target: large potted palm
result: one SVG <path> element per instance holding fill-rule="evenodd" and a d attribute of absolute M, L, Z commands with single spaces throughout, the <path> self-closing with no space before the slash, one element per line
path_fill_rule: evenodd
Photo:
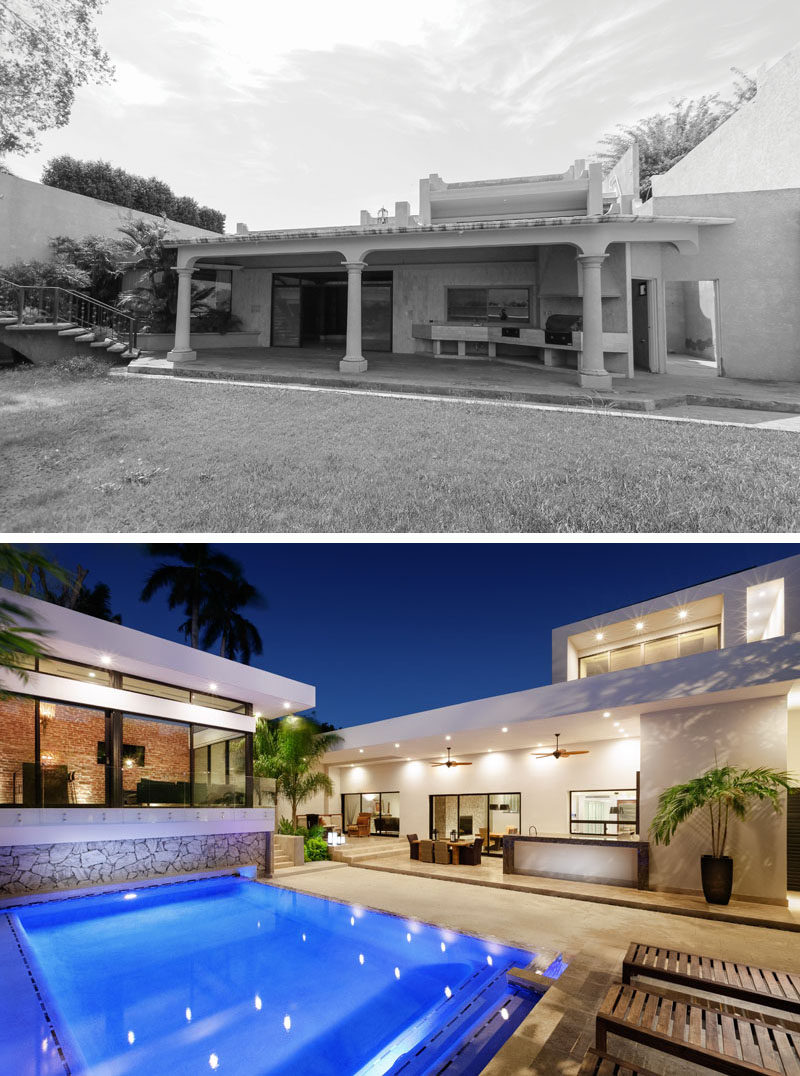
<path fill-rule="evenodd" d="M 711 854 L 701 855 L 701 874 L 704 896 L 708 903 L 726 905 L 730 900 L 733 882 L 733 859 L 725 854 L 731 816 L 744 821 L 749 806 L 756 801 L 767 801 L 778 814 L 782 808 L 782 794 L 795 786 L 789 773 L 765 767 L 748 769 L 726 765 L 716 766 L 694 779 L 665 789 L 659 797 L 658 808 L 649 829 L 656 844 L 669 845 L 678 827 L 697 811 L 709 811 Z"/>

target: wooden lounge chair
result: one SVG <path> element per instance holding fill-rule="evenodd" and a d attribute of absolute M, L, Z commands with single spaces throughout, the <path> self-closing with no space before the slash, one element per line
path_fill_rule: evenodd
<path fill-rule="evenodd" d="M 407 838 L 409 842 L 410 852 L 410 859 L 415 860 L 419 860 L 419 848 L 420 842 L 417 834 L 407 834 Z"/>
<path fill-rule="evenodd" d="M 601 1053 L 591 1048 L 585 1056 L 577 1076 L 653 1076 L 652 1072 L 632 1063 L 619 1060 L 609 1055 Z"/>
<path fill-rule="evenodd" d="M 783 1076 L 800 1076 L 800 1032 L 722 1012 L 693 1003 L 681 1001 L 624 984 L 614 984 L 609 990 L 597 1014 L 595 1048 L 602 1053 L 607 1053 L 607 1034 L 612 1033 L 724 1074 L 734 1076 L 779 1074 Z"/>
<path fill-rule="evenodd" d="M 623 961 L 622 980 L 627 985 L 635 975 L 645 976 L 707 991 L 744 1001 L 763 1005 L 800 1014 L 800 974 L 774 970 L 632 942 Z"/>

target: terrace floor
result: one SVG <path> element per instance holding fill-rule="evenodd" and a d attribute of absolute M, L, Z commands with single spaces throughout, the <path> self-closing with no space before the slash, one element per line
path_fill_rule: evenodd
<path fill-rule="evenodd" d="M 773 382 L 701 376 L 695 368 L 673 367 L 677 372 L 661 376 L 639 371 L 633 379 L 615 378 L 612 390 L 601 392 L 589 391 L 576 384 L 574 370 L 546 367 L 533 360 L 461 359 L 420 354 L 368 353 L 369 370 L 362 374 L 341 374 L 338 368 L 339 349 L 252 348 L 222 348 L 197 352 L 197 359 L 171 370 L 159 364 L 166 352 L 151 352 L 152 366 L 116 368 L 114 373 L 123 376 L 149 376 L 154 374 L 184 378 L 294 384 L 343 389 L 446 396 L 657 412 L 663 415 L 690 416 L 757 425 L 796 420 L 800 429 L 800 382 Z"/>
<path fill-rule="evenodd" d="M 488 892 L 482 885 L 452 885 L 456 875 L 437 878 L 420 869 L 402 873 L 376 865 L 370 868 L 327 862 L 283 872 L 275 884 L 324 897 L 377 909 L 527 948 L 563 952 L 570 965 L 484 1071 L 483 1076 L 575 1076 L 588 1046 L 593 1044 L 594 1016 L 610 984 L 619 980 L 622 958 L 632 940 L 779 968 L 800 969 L 800 939 L 792 932 L 671 914 L 642 907 L 614 906 L 497 887 Z M 691 1076 L 708 1071 L 611 1036 L 608 1047 L 622 1058 L 642 1064 L 658 1076 Z"/>

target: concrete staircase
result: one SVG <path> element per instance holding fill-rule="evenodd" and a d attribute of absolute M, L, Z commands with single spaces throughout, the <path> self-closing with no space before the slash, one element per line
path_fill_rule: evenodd
<path fill-rule="evenodd" d="M 61 338 L 65 345 L 74 344 L 84 345 L 77 351 L 85 353 L 95 350 L 102 350 L 128 360 L 136 359 L 141 355 L 141 349 L 137 348 L 129 349 L 127 345 L 108 336 L 98 340 L 93 331 L 72 322 L 61 322 L 44 324 L 36 323 L 20 323 L 15 314 L 0 314 L 0 340 L 10 348 L 35 362 L 37 358 L 25 352 L 35 351 L 35 337 L 42 333 L 50 345 L 47 349 L 50 353 L 56 338 Z M 70 354 L 75 354 L 74 350 L 70 348 Z"/>
<path fill-rule="evenodd" d="M 408 843 L 405 837 L 400 838 L 382 837 L 371 836 L 360 838 L 349 837 L 345 845 L 336 846 L 331 849 L 331 860 L 354 865 L 367 860 L 395 855 L 404 852 L 408 853 Z"/>
<path fill-rule="evenodd" d="M 277 846 L 274 851 L 274 858 L 273 865 L 274 871 L 276 871 L 294 866 L 292 860 L 282 851 Z"/>

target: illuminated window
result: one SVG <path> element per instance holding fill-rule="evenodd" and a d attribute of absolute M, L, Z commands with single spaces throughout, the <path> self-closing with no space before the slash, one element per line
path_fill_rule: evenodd
<path fill-rule="evenodd" d="M 720 625 L 712 625 L 703 628 L 648 640 L 632 645 L 625 645 L 580 658 L 579 673 L 581 678 L 632 668 L 720 649 Z"/>
<path fill-rule="evenodd" d="M 747 590 L 747 640 L 751 642 L 778 637 L 784 634 L 784 580 L 780 579 L 750 586 Z"/>

